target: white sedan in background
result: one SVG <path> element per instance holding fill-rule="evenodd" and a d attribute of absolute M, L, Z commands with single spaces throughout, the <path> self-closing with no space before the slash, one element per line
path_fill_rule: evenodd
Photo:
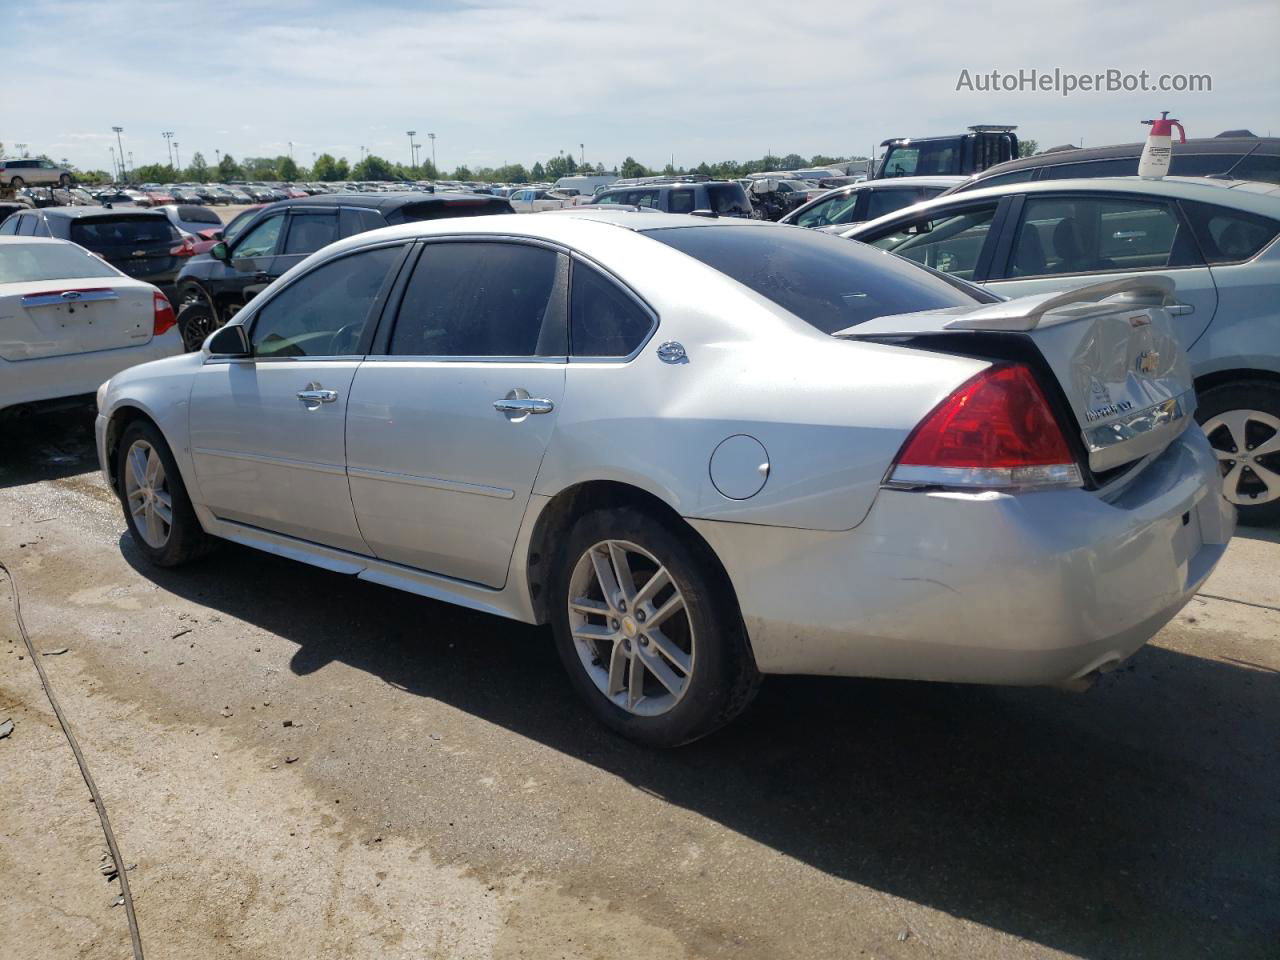
<path fill-rule="evenodd" d="M 622 734 L 655 746 L 686 743 L 727 722 L 748 703 L 762 674 L 806 673 L 992 683 L 1076 685 L 1128 658 L 1185 604 L 1221 558 L 1235 523 L 1206 436 L 1193 426 L 1194 397 L 1187 360 L 1170 329 L 1170 281 L 1156 276 L 1009 301 L 842 238 L 755 221 L 586 209 L 561 214 L 423 222 L 371 231 L 328 246 L 282 276 L 194 353 L 138 367 L 112 379 L 99 394 L 98 455 L 139 551 L 158 566 L 179 565 L 220 537 L 371 581 L 531 623 L 551 623 L 571 681 L 598 718 Z"/>
<path fill-rule="evenodd" d="M 132 365 L 181 353 L 182 347 L 171 305 L 155 286 L 127 276 L 74 242 L 52 238 L 0 236 L 0 415 L 22 408 L 92 395 L 103 382 Z"/>

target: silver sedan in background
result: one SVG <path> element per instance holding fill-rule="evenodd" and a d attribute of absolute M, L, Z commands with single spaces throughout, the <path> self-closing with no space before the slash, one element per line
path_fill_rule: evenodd
<path fill-rule="evenodd" d="M 1221 558 L 1234 524 L 1205 435 L 1191 426 L 1195 392 L 1167 310 L 1173 285 L 1158 276 L 1009 301 L 841 238 L 765 223 L 589 208 L 546 216 L 418 223 L 368 232 L 324 248 L 278 279 L 196 353 L 128 370 L 100 390 L 97 436 L 102 467 L 140 552 L 157 565 L 177 566 L 224 538 L 371 581 L 530 623 L 550 623 L 571 682 L 603 723 L 641 742 L 670 747 L 708 734 L 745 708 L 763 674 L 809 673 L 988 683 L 1079 685 L 1128 658 L 1185 604 Z"/>

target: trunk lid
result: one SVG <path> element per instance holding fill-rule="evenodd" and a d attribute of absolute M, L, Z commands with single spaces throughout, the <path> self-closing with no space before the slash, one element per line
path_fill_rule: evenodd
<path fill-rule="evenodd" d="M 933 345 L 954 335 L 959 349 L 967 336 L 977 346 L 981 337 L 1013 337 L 1030 339 L 1051 370 L 1076 422 L 1065 426 L 1078 431 L 1094 473 L 1110 470 L 1164 449 L 1189 424 L 1196 405 L 1189 361 L 1165 307 L 1173 303 L 1174 281 L 1164 276 L 1125 278 L 1092 284 L 1072 290 L 1024 297 L 970 309 L 952 309 L 877 318 L 835 334 L 842 338 L 888 340 L 927 337 Z"/>
<path fill-rule="evenodd" d="M 94 277 L 80 280 L 62 279 L 6 284 L 0 284 L 0 358 L 13 362 L 85 353 L 139 345 L 151 340 L 154 323 L 154 288 L 120 278 Z"/>

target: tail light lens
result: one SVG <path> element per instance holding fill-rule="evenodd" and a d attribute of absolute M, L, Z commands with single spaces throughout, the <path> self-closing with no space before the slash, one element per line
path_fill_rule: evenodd
<path fill-rule="evenodd" d="M 170 250 L 170 255 L 177 257 L 189 257 L 195 254 L 194 238 L 188 235 L 183 237 L 182 242 L 177 246 Z"/>
<path fill-rule="evenodd" d="M 960 386 L 923 420 L 904 444 L 888 480 L 896 484 L 992 489 L 1083 485 L 1082 475 L 1064 435 L 1030 369 L 1020 364 L 992 366 Z"/>
<path fill-rule="evenodd" d="M 175 326 L 176 322 L 176 315 L 170 303 L 162 293 L 156 292 L 153 299 L 154 309 L 153 336 L 160 336 Z"/>

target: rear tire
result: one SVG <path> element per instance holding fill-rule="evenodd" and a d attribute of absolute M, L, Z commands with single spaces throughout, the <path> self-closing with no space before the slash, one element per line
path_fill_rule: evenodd
<path fill-rule="evenodd" d="M 64 173 L 60 177 L 59 181 L 62 188 L 65 189 L 69 188 L 72 184 L 72 179 L 69 174 Z"/>
<path fill-rule="evenodd" d="M 159 429 L 148 420 L 135 420 L 127 426 L 119 442 L 116 454 L 117 489 L 133 542 L 150 562 L 160 567 L 176 567 L 207 553 L 213 542 L 200 525 L 169 447 Z"/>
<path fill-rule="evenodd" d="M 183 341 L 184 349 L 187 353 L 199 351 L 208 335 L 220 326 L 210 306 L 202 298 L 185 303 L 177 315 L 176 321 Z"/>
<path fill-rule="evenodd" d="M 575 689 L 600 721 L 624 737 L 652 747 L 675 747 L 706 736 L 732 720 L 752 701 L 760 682 L 734 593 L 717 558 L 706 544 L 658 516 L 632 507 L 594 510 L 579 517 L 570 530 L 556 559 L 551 587 L 552 621 L 558 652 Z"/>
<path fill-rule="evenodd" d="M 1217 454 L 1223 475 L 1224 496 L 1236 506 L 1241 525 L 1258 526 L 1280 524 L 1280 385 L 1268 381 L 1252 380 L 1225 384 L 1205 391 L 1198 402 L 1197 417 Z"/>
<path fill-rule="evenodd" d="M 24 179 L 21 177 L 13 177 L 10 182 L 11 188 L 15 190 L 21 189 L 26 186 Z"/>

